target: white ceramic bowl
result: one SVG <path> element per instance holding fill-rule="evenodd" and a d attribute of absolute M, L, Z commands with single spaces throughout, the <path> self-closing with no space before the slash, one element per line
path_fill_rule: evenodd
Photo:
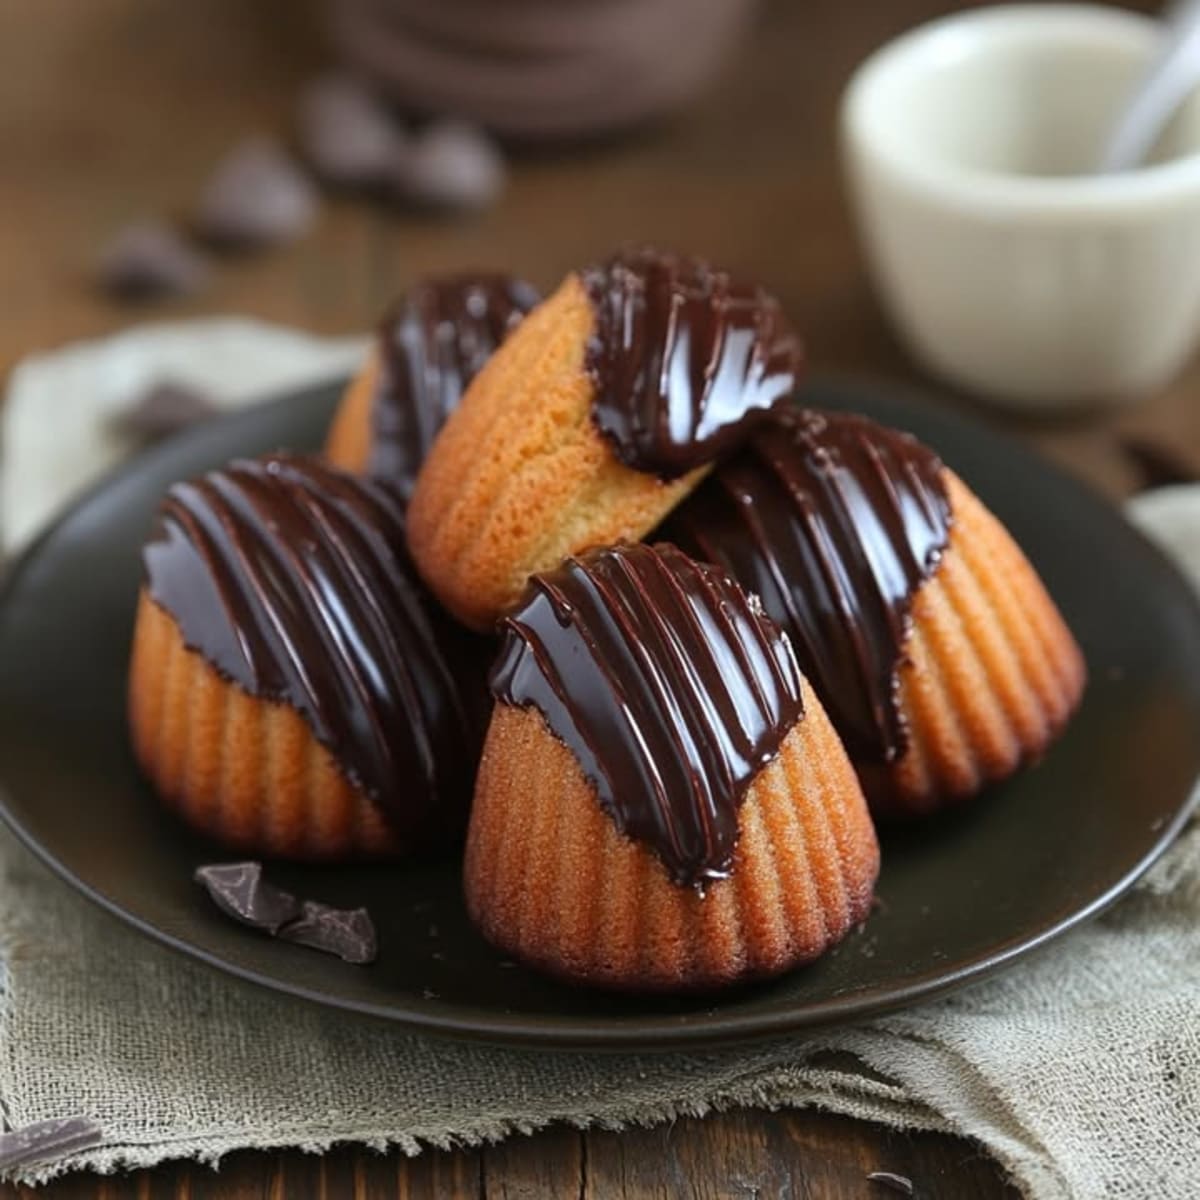
<path fill-rule="evenodd" d="M 857 70 L 842 100 L 842 134 L 845 165 L 869 261 L 885 306 L 910 350 L 927 368 L 968 389 L 1020 405 L 1062 408 L 1136 397 L 1163 385 L 1186 362 L 1200 328 L 1200 96 L 1184 107 L 1145 168 L 1120 175 L 1088 175 L 1115 116 L 1158 46 L 1159 27 L 1144 17 L 1100 6 L 1020 5 L 969 11 L 916 29 L 879 50 Z"/>

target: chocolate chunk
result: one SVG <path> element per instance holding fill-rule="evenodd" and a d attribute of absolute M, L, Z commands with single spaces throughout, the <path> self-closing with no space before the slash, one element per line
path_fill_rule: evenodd
<path fill-rule="evenodd" d="M 299 114 L 299 137 L 305 156 L 320 177 L 331 184 L 349 187 L 385 186 L 405 170 L 409 153 L 406 135 L 370 91 L 350 76 L 330 75 L 317 80 L 302 95 Z"/>
<path fill-rule="evenodd" d="M 281 938 L 335 955 L 351 964 L 368 964 L 376 960 L 377 942 L 374 926 L 369 914 L 364 908 L 341 910 L 314 901 L 305 901 L 300 916 L 279 931 Z"/>
<path fill-rule="evenodd" d="M 866 1177 L 869 1182 L 879 1183 L 892 1190 L 904 1195 L 911 1196 L 915 1195 L 913 1181 L 905 1176 L 886 1171 L 870 1172 Z"/>
<path fill-rule="evenodd" d="M 95 1145 L 102 1139 L 102 1130 L 96 1122 L 83 1116 L 42 1121 L 0 1134 L 0 1172 L 7 1172 L 18 1168 L 60 1159 Z"/>
<path fill-rule="evenodd" d="M 401 197 L 429 207 L 457 211 L 476 211 L 488 207 L 498 199 L 506 184 L 506 171 L 504 161 L 496 145 L 477 127 L 455 119 L 443 119 L 430 124 L 414 138 L 411 149 L 396 178 L 397 192 Z"/>
<path fill-rule="evenodd" d="M 153 444 L 217 415 L 220 411 L 206 392 L 169 380 L 162 380 L 152 384 L 136 398 L 130 407 L 115 416 L 111 424 L 114 431 L 143 445 Z"/>
<path fill-rule="evenodd" d="M 316 189 L 279 144 L 266 139 L 253 139 L 236 148 L 220 163 L 203 192 L 196 214 L 196 228 L 205 237 L 216 243 L 230 247 L 255 248 L 295 239 L 307 232 L 314 223 L 318 205 Z"/>
<path fill-rule="evenodd" d="M 372 920 L 366 909 L 341 910 L 316 901 L 302 900 L 263 880 L 261 863 L 249 861 L 244 863 L 206 865 L 196 869 L 193 878 L 204 887 L 217 907 L 240 923 L 285 940 L 333 954 L 350 963 L 365 964 L 374 961 L 377 951 L 377 940 Z"/>
<path fill-rule="evenodd" d="M 1194 483 L 1200 480 L 1200 470 L 1175 450 L 1164 444 L 1135 435 L 1122 435 L 1118 437 L 1118 446 L 1140 477 L 1140 490 L 1147 490 L 1159 487 Z"/>
<path fill-rule="evenodd" d="M 99 286 L 112 295 L 125 300 L 138 300 L 194 294 L 208 282 L 209 271 L 205 260 L 170 227 L 158 221 L 139 221 L 120 230 L 102 251 L 97 265 L 96 278 Z"/>
<path fill-rule="evenodd" d="M 304 908 L 295 897 L 263 880 L 261 863 L 251 861 L 242 863 L 205 865 L 196 869 L 193 879 L 204 887 L 217 907 L 240 923 L 273 934 L 278 933 L 284 925 L 301 917 Z"/>

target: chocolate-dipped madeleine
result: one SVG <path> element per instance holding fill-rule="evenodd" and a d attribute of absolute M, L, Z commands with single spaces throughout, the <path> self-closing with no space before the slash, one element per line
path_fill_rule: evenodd
<path fill-rule="evenodd" d="M 387 855 L 435 846 L 462 834 L 487 707 L 481 641 L 450 623 L 426 594 L 405 551 L 402 504 L 392 489 L 350 476 L 311 458 L 275 455 L 240 461 L 169 490 L 143 554 L 145 575 L 137 613 L 129 688 L 132 740 L 140 764 L 165 802 L 198 830 L 244 852 L 308 859 Z"/>
<path fill-rule="evenodd" d="M 724 463 L 662 526 L 658 534 L 702 560 L 718 564 L 762 599 L 765 609 L 788 632 L 800 664 L 845 743 L 876 815 L 910 815 L 932 811 L 1016 770 L 1021 763 L 1041 754 L 1062 729 L 1078 701 L 1087 675 L 1082 654 L 1042 583 L 1006 530 L 935 453 L 910 436 L 855 415 L 800 410 L 779 416 L 756 430 L 743 449 Z"/>
<path fill-rule="evenodd" d="M 541 299 L 531 284 L 501 272 L 477 272 L 423 279 L 394 305 L 380 325 L 376 346 L 347 389 L 329 431 L 324 453 L 336 465 L 392 483 L 407 501 L 415 485 L 416 476 L 439 430 L 460 402 L 463 392 L 508 334 Z"/>
<path fill-rule="evenodd" d="M 672 546 L 623 545 L 568 559 L 555 570 L 533 577 L 520 605 L 502 623 L 502 646 L 490 679 L 496 701 L 477 780 L 464 868 L 468 912 L 492 942 L 526 963 L 573 981 L 628 990 L 696 990 L 774 974 L 820 955 L 867 915 L 878 868 L 876 837 L 853 769 L 818 700 L 805 686 L 786 638 L 755 601 L 718 568 L 697 564 Z"/>
<path fill-rule="evenodd" d="M 786 401 L 801 368 L 802 346 L 772 296 L 698 260 L 642 250 L 568 276 L 557 292 L 526 317 L 475 379 L 441 432 L 420 472 L 409 515 L 409 541 L 417 565 L 435 593 L 464 622 L 482 630 L 520 597 L 526 578 L 587 547 L 643 537 L 695 486 L 718 456 L 733 450 L 774 407 Z"/>

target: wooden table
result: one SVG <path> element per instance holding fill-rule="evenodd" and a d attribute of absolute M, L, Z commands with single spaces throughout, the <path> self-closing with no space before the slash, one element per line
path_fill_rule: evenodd
<path fill-rule="evenodd" d="M 294 92 L 323 60 L 317 13 L 294 0 L 77 0 L 73 3 L 0 5 L 0 44 L 6 48 L 0 98 L 0 368 L 25 354 L 141 320 L 235 311 L 327 332 L 358 331 L 373 323 L 386 300 L 425 271 L 489 264 L 516 268 L 543 285 L 625 239 L 657 240 L 699 250 L 759 277 L 775 289 L 808 337 L 814 369 L 921 379 L 894 343 L 875 305 L 852 233 L 836 165 L 835 100 L 849 71 L 870 49 L 902 29 L 954 6 L 941 0 L 778 1 L 705 102 L 675 121 L 631 139 L 560 153 L 523 155 L 502 205 L 475 221 L 440 221 L 344 201 L 328 204 L 316 234 L 289 251 L 222 266 L 214 287 L 199 301 L 132 312 L 105 301 L 86 286 L 90 262 L 107 234 L 138 214 L 184 214 L 214 158 L 251 130 L 286 131 Z M 294 1153 L 234 1155 L 219 1174 L 183 1164 L 111 1181 L 79 1176 L 45 1189 L 45 1197 L 484 1197 L 865 1197 L 890 1194 L 864 1178 L 872 1170 L 891 1170 L 914 1178 L 923 1198 L 1015 1195 L 979 1147 L 947 1136 L 897 1134 L 868 1124 L 811 1112 L 736 1112 L 620 1134 L 557 1129 L 481 1151 L 427 1154 L 414 1161 L 346 1149 L 318 1159 Z M 1200 462 L 1200 405 L 1190 403 L 1194 370 L 1172 388 L 1124 414 L 1027 426 L 994 417 L 1115 496 L 1131 489 L 1135 475 L 1119 451 L 1117 435 L 1134 430 Z M 26 1193 L 0 1187 L 0 1200 Z"/>

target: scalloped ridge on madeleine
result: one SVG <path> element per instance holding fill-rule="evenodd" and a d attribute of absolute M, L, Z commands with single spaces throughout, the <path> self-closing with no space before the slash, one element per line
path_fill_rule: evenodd
<path fill-rule="evenodd" d="M 913 597 L 911 630 L 903 646 L 897 681 L 898 704 L 907 733 L 906 751 L 890 766 L 888 786 L 869 790 L 874 811 L 882 815 L 910 815 L 929 812 L 972 795 L 1040 757 L 1065 729 L 1083 694 L 1088 673 L 1082 651 L 1033 567 L 1003 525 L 951 471 L 946 480 L 954 519 L 949 542 L 934 573 Z"/>

